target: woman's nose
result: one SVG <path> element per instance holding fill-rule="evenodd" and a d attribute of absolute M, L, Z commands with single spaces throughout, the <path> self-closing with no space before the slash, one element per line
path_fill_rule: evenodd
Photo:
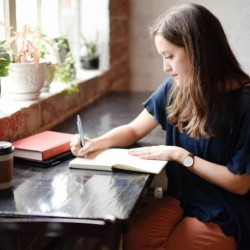
<path fill-rule="evenodd" d="M 163 71 L 167 73 L 169 73 L 171 70 L 171 66 L 165 63 L 163 65 Z"/>

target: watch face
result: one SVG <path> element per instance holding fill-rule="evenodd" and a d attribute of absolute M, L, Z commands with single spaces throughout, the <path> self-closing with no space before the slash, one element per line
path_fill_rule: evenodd
<path fill-rule="evenodd" d="M 193 157 L 192 157 L 190 155 L 186 156 L 183 160 L 183 165 L 186 167 L 191 167 L 193 164 Z"/>

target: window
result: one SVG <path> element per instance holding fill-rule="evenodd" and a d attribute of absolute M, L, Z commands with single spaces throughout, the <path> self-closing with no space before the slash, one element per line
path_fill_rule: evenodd
<path fill-rule="evenodd" d="M 61 36 L 65 36 L 69 40 L 70 46 L 76 61 L 78 61 L 77 55 L 80 53 L 77 53 L 79 46 L 79 34 L 80 28 L 79 21 L 80 11 L 79 13 L 80 0 L 59 0 L 55 1 L 47 0 L 16 0 L 16 20 L 17 30 L 21 30 L 24 25 L 27 24 L 34 26 L 40 27 L 44 34 L 48 35 L 49 37 L 54 38 Z M 27 14 L 27 10 L 32 10 Z"/>
<path fill-rule="evenodd" d="M 1 0 L 0 3 L 0 21 L 3 22 L 4 22 L 4 12 L 3 7 L 4 9 L 3 0 Z"/>
<path fill-rule="evenodd" d="M 76 61 L 76 68 L 78 65 L 80 53 L 81 33 L 88 36 L 91 40 L 94 36 L 98 35 L 98 46 L 102 48 L 100 50 L 102 59 L 101 68 L 109 68 L 109 62 L 108 57 L 109 49 L 109 21 L 108 23 L 109 15 L 108 0 L 26 0 L 0 0 L 0 20 L 9 26 L 13 26 L 16 30 L 20 31 L 25 24 L 35 27 L 40 27 L 44 34 L 45 34 L 52 38 L 63 36 L 67 37 L 72 51 Z M 1 41 L 4 34 L 0 34 Z"/>
<path fill-rule="evenodd" d="M 3 1 L 5 0 L 0 0 L 0 22 L 4 23 L 4 6 Z M 0 41 L 4 40 L 4 35 L 5 37 L 3 29 L 0 29 Z"/>

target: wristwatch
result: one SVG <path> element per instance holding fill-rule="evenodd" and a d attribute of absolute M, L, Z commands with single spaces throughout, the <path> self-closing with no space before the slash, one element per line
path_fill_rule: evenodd
<path fill-rule="evenodd" d="M 193 166 L 194 162 L 194 155 L 192 153 L 188 153 L 182 160 L 183 167 L 184 166 L 188 168 L 192 166 Z"/>

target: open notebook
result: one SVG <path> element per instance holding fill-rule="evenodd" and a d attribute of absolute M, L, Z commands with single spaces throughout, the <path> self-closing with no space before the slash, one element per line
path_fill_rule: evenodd
<path fill-rule="evenodd" d="M 78 157 L 74 159 L 69 162 L 69 167 L 72 168 L 88 169 L 95 170 L 99 170 L 110 171 L 119 169 L 124 170 L 149 173 L 156 174 L 160 173 L 167 163 L 167 161 L 159 160 L 150 160 L 142 159 L 138 157 L 128 154 L 128 149 L 114 148 L 98 151 L 88 154 L 87 157 Z"/>

